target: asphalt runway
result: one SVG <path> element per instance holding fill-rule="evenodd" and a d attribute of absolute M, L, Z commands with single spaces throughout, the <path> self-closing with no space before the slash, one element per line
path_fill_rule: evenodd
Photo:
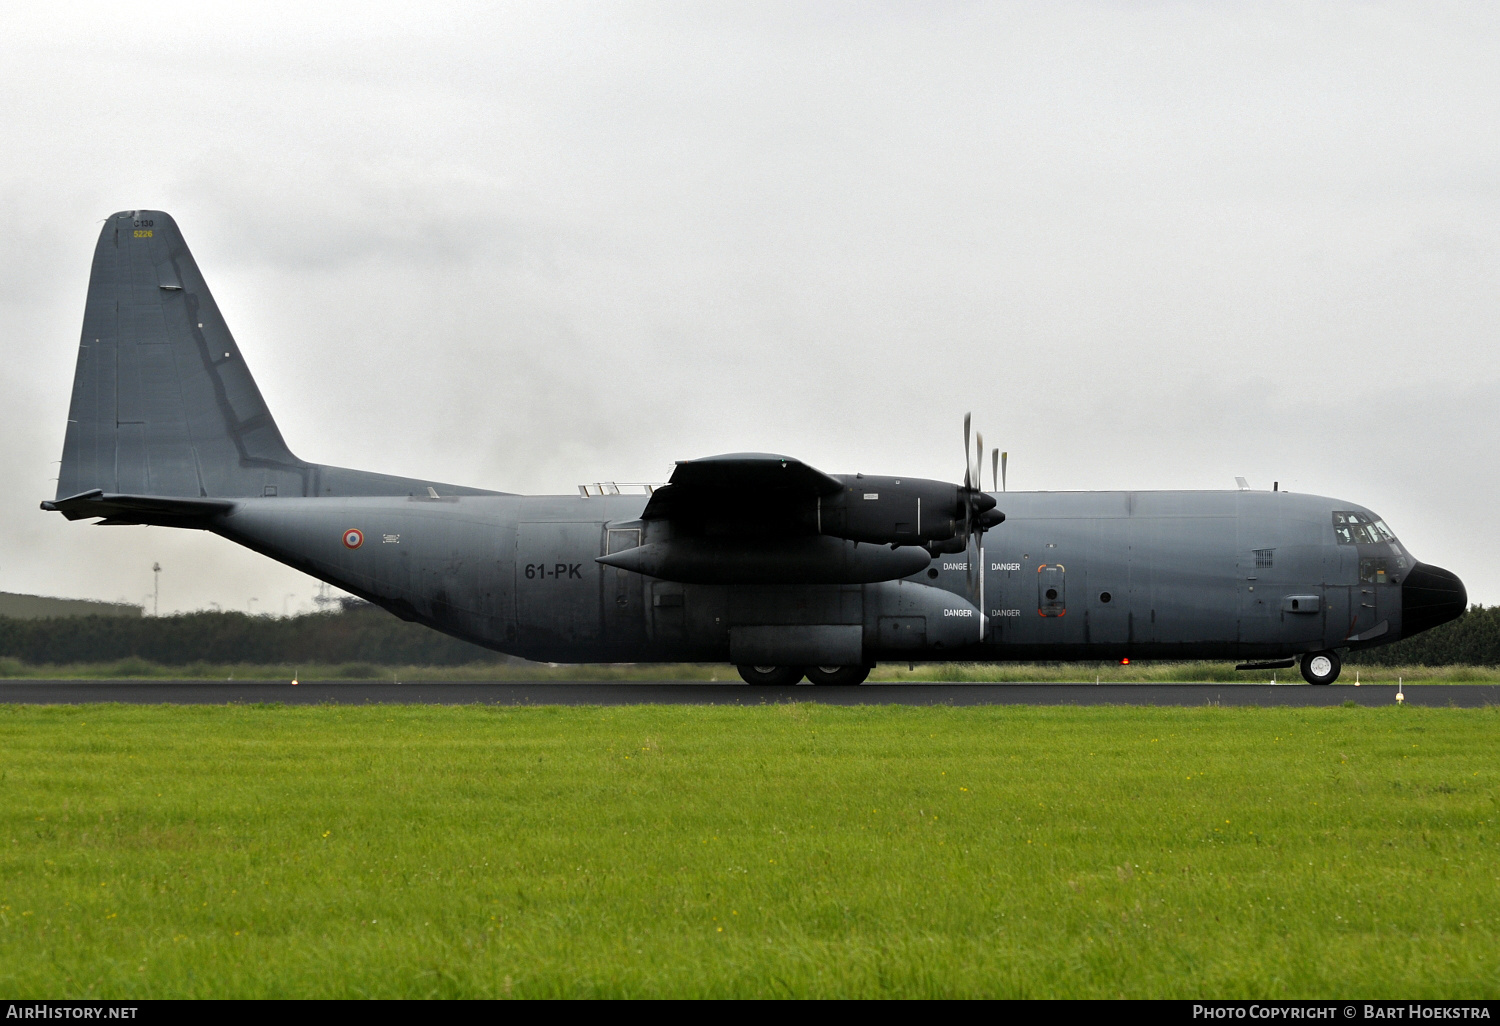
<path fill-rule="evenodd" d="M 353 704 L 627 705 L 642 704 L 751 705 L 794 701 L 841 705 L 975 705 L 1338 706 L 1351 701 L 1361 706 L 1396 705 L 1396 685 L 1219 684 L 1047 684 L 997 683 L 867 684 L 850 687 L 825 686 L 755 687 L 736 682 L 474 682 L 310 681 L 294 686 L 288 681 L 138 681 L 20 680 L 0 680 L 0 702 L 38 704 L 130 703 L 135 704 Z M 1476 708 L 1500 704 L 1500 685 L 1417 685 L 1404 688 L 1404 703 L 1415 706 Z"/>

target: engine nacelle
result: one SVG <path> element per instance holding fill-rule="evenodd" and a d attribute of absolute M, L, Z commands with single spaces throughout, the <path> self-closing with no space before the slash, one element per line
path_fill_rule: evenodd
<path fill-rule="evenodd" d="M 839 475 L 835 477 L 845 486 L 840 493 L 823 497 L 816 505 L 816 529 L 821 533 L 854 541 L 903 546 L 913 546 L 946 541 L 962 535 L 968 509 L 990 517 L 997 503 L 993 497 L 975 489 L 966 490 L 960 486 L 936 480 L 860 475 Z"/>

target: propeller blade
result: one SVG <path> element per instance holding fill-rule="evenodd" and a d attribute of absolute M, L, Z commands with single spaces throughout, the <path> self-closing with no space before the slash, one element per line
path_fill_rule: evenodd
<path fill-rule="evenodd" d="M 973 578 L 976 558 L 975 553 L 974 540 L 975 534 L 971 523 L 969 532 L 966 538 L 965 559 L 966 595 L 974 603 L 974 582 Z"/>
<path fill-rule="evenodd" d="M 966 413 L 964 419 L 964 438 L 965 460 L 965 480 L 964 485 L 966 489 L 971 487 L 970 468 L 970 463 L 968 455 L 971 429 L 971 413 Z"/>
<path fill-rule="evenodd" d="M 992 490 L 999 490 L 999 466 L 1000 452 L 997 448 L 992 451 Z"/>
<path fill-rule="evenodd" d="M 984 447 L 982 433 L 976 433 L 975 487 L 982 490 L 982 470 Z"/>
<path fill-rule="evenodd" d="M 1008 459 L 1008 452 L 1004 452 L 1000 454 L 1001 477 L 1001 488 L 1003 492 L 1006 488 L 1006 466 Z"/>

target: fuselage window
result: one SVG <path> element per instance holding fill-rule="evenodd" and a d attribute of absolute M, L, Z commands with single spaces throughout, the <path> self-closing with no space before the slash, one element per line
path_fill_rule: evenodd
<path fill-rule="evenodd" d="M 1368 514 L 1355 511 L 1333 511 L 1332 518 L 1335 535 L 1339 544 L 1390 544 L 1396 541 L 1393 534 L 1383 521 Z"/>

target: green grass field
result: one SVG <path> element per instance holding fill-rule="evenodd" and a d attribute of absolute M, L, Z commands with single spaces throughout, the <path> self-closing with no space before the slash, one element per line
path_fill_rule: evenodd
<path fill-rule="evenodd" d="M 1500 712 L 1404 708 L 846 708 L 793 704 L 756 707 L 0 707 L 0 991 L 9 997 L 438 996 L 823 996 L 1500 997 Z"/>
<path fill-rule="evenodd" d="M 304 680 L 368 680 L 372 679 L 502 681 L 739 681 L 735 668 L 726 664 L 683 663 L 669 664 L 559 664 L 516 662 L 483 662 L 457 666 L 387 666 L 365 662 L 308 665 L 195 663 L 184 666 L 169 666 L 132 657 L 107 663 L 33 664 L 0 657 L 0 679 L 289 679 L 294 675 Z M 1191 662 L 1083 663 L 979 663 L 885 664 L 874 669 L 870 681 L 1142 682 L 1210 682 L 1243 683 L 1302 680 L 1296 668 L 1268 671 L 1235 671 L 1233 663 L 1198 661 Z M 1454 665 L 1446 666 L 1345 666 L 1340 682 L 1396 683 L 1429 684 L 1466 683 L 1500 684 L 1500 667 Z"/>

